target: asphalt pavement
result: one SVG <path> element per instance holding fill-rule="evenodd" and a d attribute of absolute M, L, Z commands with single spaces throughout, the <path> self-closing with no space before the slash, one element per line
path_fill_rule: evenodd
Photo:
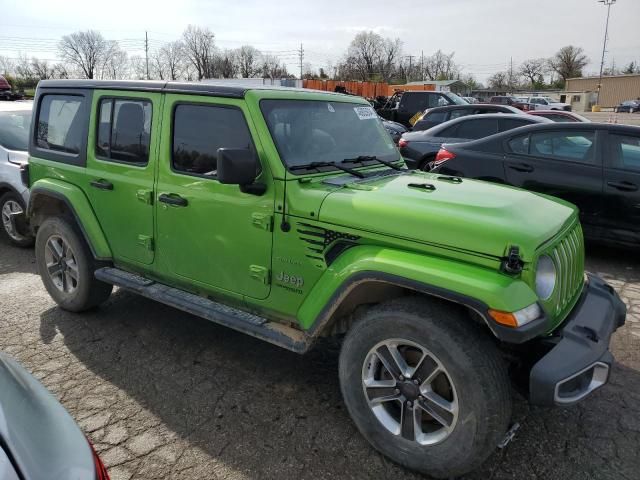
<path fill-rule="evenodd" d="M 46 293 L 37 274 L 33 252 L 0 244 L 0 349 L 14 356 L 58 397 L 95 444 L 114 480 L 143 479 L 392 479 L 423 479 L 390 462 L 373 450 L 354 428 L 341 399 L 337 375 L 337 347 L 328 343 L 303 357 L 181 312 L 118 290 L 104 306 L 88 313 L 74 314 L 59 310 Z M 481 469 L 464 478 L 476 480 L 527 479 L 552 480 L 637 480 L 640 472 L 640 254 L 588 246 L 587 268 L 607 278 L 631 308 L 627 323 L 613 338 L 612 349 L 617 360 L 610 384 L 576 407 L 561 409 L 530 408 L 521 400 L 516 400 L 514 420 L 522 425 L 515 438 L 505 449 L 495 452 Z"/>

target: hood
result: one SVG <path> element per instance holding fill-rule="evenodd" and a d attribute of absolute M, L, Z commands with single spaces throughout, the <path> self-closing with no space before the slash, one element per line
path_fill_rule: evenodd
<path fill-rule="evenodd" d="M 503 257 L 511 244 L 519 246 L 523 261 L 530 261 L 538 247 L 557 233 L 570 221 L 575 220 L 577 210 L 568 203 L 551 199 L 528 191 L 477 180 L 463 179 L 459 182 L 452 181 L 441 175 L 413 172 L 347 185 L 327 195 L 321 207 L 319 219 L 324 222 L 450 248 L 496 257 Z M 429 191 L 429 184 L 436 188 Z"/>

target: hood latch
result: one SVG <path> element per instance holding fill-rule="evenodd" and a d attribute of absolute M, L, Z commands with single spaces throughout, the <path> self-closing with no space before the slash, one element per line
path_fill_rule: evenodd
<path fill-rule="evenodd" d="M 508 255 L 503 259 L 502 268 L 506 273 L 513 274 L 518 274 L 522 272 L 524 263 L 521 259 L 518 246 L 511 245 L 509 249 Z"/>

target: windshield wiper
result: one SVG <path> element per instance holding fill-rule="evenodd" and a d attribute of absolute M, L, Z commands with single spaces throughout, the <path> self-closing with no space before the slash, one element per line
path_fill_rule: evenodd
<path fill-rule="evenodd" d="M 400 171 L 405 169 L 393 163 L 379 158 L 375 156 L 362 155 L 355 158 L 348 158 L 343 160 L 343 163 L 361 163 L 367 161 L 376 161 L 388 167 Z"/>
<path fill-rule="evenodd" d="M 345 166 L 341 164 L 343 162 L 309 162 L 311 163 L 300 165 L 296 165 L 289 168 L 291 170 L 313 169 L 317 169 L 321 167 L 333 167 L 348 173 L 359 178 L 365 178 L 365 175 L 360 172 L 353 169 Z"/>

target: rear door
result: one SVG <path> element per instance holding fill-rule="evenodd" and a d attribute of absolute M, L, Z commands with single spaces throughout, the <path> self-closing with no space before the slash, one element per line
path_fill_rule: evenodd
<path fill-rule="evenodd" d="M 157 156 L 157 145 L 161 115 L 161 94 L 141 92 L 94 91 L 91 124 L 92 128 L 87 149 L 87 194 L 101 226 L 108 240 L 116 261 L 132 264 L 147 265 L 153 263 L 155 246 L 152 202 L 154 178 Z"/>
<path fill-rule="evenodd" d="M 607 229 L 603 234 L 622 241 L 636 244 L 640 243 L 640 135 L 626 134 L 615 134 L 609 133 L 607 137 L 608 153 L 605 157 L 604 176 L 604 187 L 605 203 L 603 221 Z"/>
<path fill-rule="evenodd" d="M 580 218 L 586 228 L 597 228 L 600 224 L 603 207 L 603 168 L 601 162 L 602 155 L 596 150 L 602 146 L 594 130 L 545 130 L 537 133 L 525 134 L 512 137 L 506 142 L 505 169 L 505 178 L 509 184 L 529 190 L 544 193 L 564 199 L 578 206 L 580 210 Z"/>

